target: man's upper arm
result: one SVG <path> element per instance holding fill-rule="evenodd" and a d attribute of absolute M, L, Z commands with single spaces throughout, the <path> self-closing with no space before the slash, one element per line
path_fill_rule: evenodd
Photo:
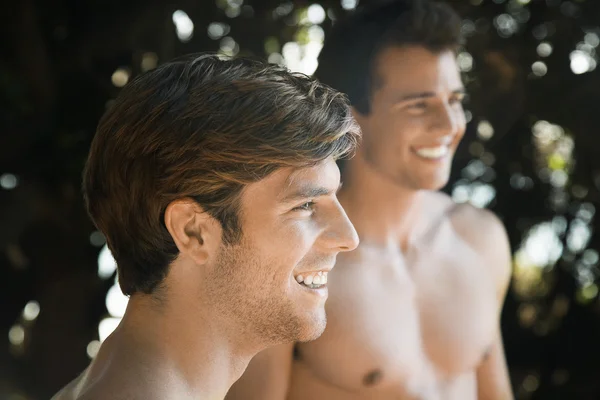
<path fill-rule="evenodd" d="M 226 400 L 285 400 L 289 386 L 293 357 L 293 344 L 285 344 L 269 348 L 258 354 L 252 359 L 243 375 L 232 387 L 226 396 Z"/>
<path fill-rule="evenodd" d="M 465 226 L 468 230 L 468 239 L 471 243 L 483 256 L 485 263 L 484 268 L 488 268 L 495 283 L 497 303 L 497 315 L 499 320 L 504 301 L 510 281 L 512 269 L 512 254 L 505 229 L 501 221 L 493 214 L 486 210 L 471 209 L 466 211 L 468 215 Z M 505 358 L 502 336 L 499 326 L 488 353 L 477 369 L 478 398 L 488 400 L 513 400 L 513 396 Z"/>
<path fill-rule="evenodd" d="M 499 315 L 503 306 L 512 273 L 512 255 L 509 242 L 504 225 L 497 217 L 490 212 L 485 211 L 486 215 L 484 222 L 488 223 L 487 234 L 487 238 L 488 242 L 485 250 L 489 264 L 492 270 L 496 284 Z"/>
<path fill-rule="evenodd" d="M 466 204 L 461 204 L 456 206 L 455 217 L 459 222 L 455 224 L 456 229 L 463 238 L 468 241 L 473 248 L 483 257 L 485 263 L 482 267 L 488 269 L 495 283 L 498 308 L 499 313 L 503 305 L 510 280 L 512 271 L 512 256 L 509 241 L 503 223 L 490 211 L 476 208 Z"/>

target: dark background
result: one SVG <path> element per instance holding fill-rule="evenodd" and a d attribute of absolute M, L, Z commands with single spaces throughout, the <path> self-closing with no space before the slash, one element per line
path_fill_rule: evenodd
<path fill-rule="evenodd" d="M 334 19 L 353 6 L 357 1 L 205 0 L 122 0 L 7 0 L 0 7 L 0 400 L 46 399 L 85 368 L 97 346 L 99 322 L 110 314 L 104 302 L 115 275 L 98 273 L 98 258 L 104 240 L 87 218 L 80 193 L 80 174 L 98 119 L 128 78 L 184 53 L 218 50 L 225 54 L 252 55 L 282 62 L 311 74 L 320 41 Z M 469 40 L 459 57 L 471 97 L 466 107 L 470 121 L 467 135 L 458 152 L 451 182 L 446 189 L 456 199 L 491 208 L 504 220 L 515 255 L 513 279 L 502 317 L 506 351 L 515 393 L 519 399 L 600 399 L 600 303 L 596 284 L 599 276 L 595 210 L 600 194 L 600 139 L 596 131 L 600 113 L 600 77 L 596 68 L 600 29 L 600 0 L 457 0 L 450 2 L 464 17 L 463 29 Z M 303 65 L 293 58 L 298 51 L 307 55 Z M 190 19 L 194 28 L 190 38 Z"/>

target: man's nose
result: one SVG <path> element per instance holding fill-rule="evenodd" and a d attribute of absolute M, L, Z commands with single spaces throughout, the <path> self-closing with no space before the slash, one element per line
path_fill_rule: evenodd
<path fill-rule="evenodd" d="M 350 251 L 355 249 L 359 243 L 359 237 L 353 225 L 342 206 L 338 203 L 336 215 L 332 218 L 327 230 L 322 235 L 322 239 L 326 248 L 339 252 Z"/>

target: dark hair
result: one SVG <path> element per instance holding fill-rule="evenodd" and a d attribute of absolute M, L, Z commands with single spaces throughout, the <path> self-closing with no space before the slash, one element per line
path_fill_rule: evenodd
<path fill-rule="evenodd" d="M 363 114 L 368 114 L 370 110 L 370 99 L 376 80 L 373 75 L 375 59 L 387 47 L 421 46 L 435 52 L 451 49 L 455 51 L 462 44 L 461 27 L 461 20 L 457 13 L 446 4 L 425 0 L 396 0 L 383 2 L 358 9 L 335 23 L 331 31 L 326 35 L 325 44 L 319 56 L 319 65 L 315 75 L 320 81 L 348 95 L 352 105 Z"/>
<path fill-rule="evenodd" d="M 101 119 L 93 141 L 84 174 L 83 189 L 90 216 L 106 237 L 108 246 L 117 262 L 120 285 L 125 295 L 140 291 L 150 294 L 166 275 L 170 264 L 179 252 L 164 224 L 164 213 L 168 204 L 179 198 L 189 197 L 198 202 L 206 212 L 222 224 L 224 242 L 233 243 L 241 238 L 238 214 L 240 194 L 244 186 L 260 180 L 281 167 L 307 167 L 331 157 L 338 158 L 354 150 L 358 137 L 358 128 L 352 118 L 346 97 L 304 75 L 291 73 L 283 67 L 247 59 L 222 60 L 218 56 L 203 54 L 168 63 L 137 77 L 122 90 L 112 106 Z"/>

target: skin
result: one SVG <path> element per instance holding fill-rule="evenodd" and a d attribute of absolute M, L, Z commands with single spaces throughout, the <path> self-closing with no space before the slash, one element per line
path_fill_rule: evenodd
<path fill-rule="evenodd" d="M 356 111 L 355 115 L 363 131 L 363 143 L 357 154 L 346 166 L 340 200 L 361 237 L 361 243 L 355 251 L 339 256 L 337 269 L 329 275 L 330 296 L 326 306 L 328 324 L 324 334 L 316 341 L 296 344 L 296 356 L 292 357 L 293 346 L 285 345 L 269 349 L 253 359 L 244 375 L 232 388 L 226 399 L 297 400 L 309 398 L 313 400 L 504 400 L 513 398 L 504 355 L 499 319 L 511 272 L 510 250 L 504 227 L 492 213 L 464 204 L 456 204 L 447 196 L 436 191 L 447 183 L 453 154 L 465 131 L 465 119 L 461 102 L 463 87 L 454 54 L 449 51 L 434 53 L 423 47 L 384 48 L 375 63 L 379 84 L 372 93 L 371 112 L 365 115 Z M 418 149 L 434 147 L 447 144 L 449 153 L 435 161 L 418 156 Z"/>
<path fill-rule="evenodd" d="M 313 167 L 300 169 L 280 169 L 264 179 L 245 188 L 241 197 L 242 241 L 228 246 L 221 241 L 221 225 L 191 200 L 183 199 L 170 204 L 165 214 L 165 223 L 180 252 L 159 289 L 151 295 L 136 293 L 131 296 L 125 315 L 116 331 L 104 342 L 97 356 L 86 371 L 53 399 L 222 399 L 231 385 L 239 378 L 252 357 L 265 348 L 282 343 L 315 339 L 322 333 L 326 323 L 324 306 L 328 293 L 327 289 L 311 290 L 297 283 L 295 276 L 313 271 L 326 271 L 334 267 L 337 253 L 355 249 L 359 241 L 356 232 L 335 196 L 340 182 L 339 171 L 333 159 L 328 159 Z"/>

